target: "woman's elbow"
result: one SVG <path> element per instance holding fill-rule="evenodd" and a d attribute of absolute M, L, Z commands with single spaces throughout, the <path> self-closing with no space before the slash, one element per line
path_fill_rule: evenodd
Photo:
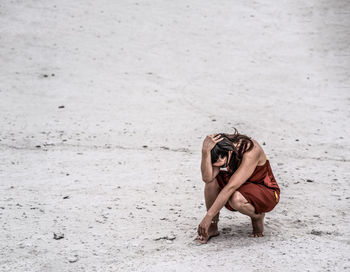
<path fill-rule="evenodd" d="M 234 193 L 239 187 L 235 184 L 230 184 L 230 183 L 225 186 L 230 195 Z"/>
<path fill-rule="evenodd" d="M 208 180 L 210 179 L 202 178 L 202 181 L 205 183 L 210 183 L 212 181 Z"/>
<path fill-rule="evenodd" d="M 202 180 L 204 183 L 210 183 L 216 179 L 214 178 L 215 179 L 211 178 L 203 177 Z"/>

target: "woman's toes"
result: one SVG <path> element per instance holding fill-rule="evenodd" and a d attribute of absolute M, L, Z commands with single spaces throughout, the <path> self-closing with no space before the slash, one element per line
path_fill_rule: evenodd
<path fill-rule="evenodd" d="M 248 236 L 251 237 L 264 237 L 264 233 L 252 233 Z"/>
<path fill-rule="evenodd" d="M 195 240 L 199 241 L 200 243 L 205 244 L 207 242 L 204 238 L 203 236 L 198 235 Z"/>

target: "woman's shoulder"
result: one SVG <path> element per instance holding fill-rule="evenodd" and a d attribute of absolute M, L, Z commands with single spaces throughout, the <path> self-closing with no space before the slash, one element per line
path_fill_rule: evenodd
<path fill-rule="evenodd" d="M 264 151 L 260 144 L 254 139 L 251 138 L 252 141 L 254 146 L 253 147 L 251 150 L 248 151 L 243 155 L 255 157 L 258 161 L 258 166 L 266 163 L 266 156 Z M 247 145 L 248 150 L 250 146 L 250 142 L 248 147 Z"/>

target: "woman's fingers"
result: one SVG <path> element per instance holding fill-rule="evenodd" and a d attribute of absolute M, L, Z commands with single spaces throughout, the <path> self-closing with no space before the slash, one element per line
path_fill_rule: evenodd
<path fill-rule="evenodd" d="M 223 139 L 222 135 L 219 134 L 217 135 L 212 139 L 217 140 L 222 140 Z"/>
<path fill-rule="evenodd" d="M 202 233 L 203 237 L 206 237 L 207 236 L 205 228 L 202 228 Z"/>
<path fill-rule="evenodd" d="M 199 225 L 197 232 L 199 236 L 203 236 L 201 234 L 201 227 Z"/>
<path fill-rule="evenodd" d="M 222 138 L 215 140 L 215 143 L 217 143 L 224 139 L 225 138 Z"/>
<path fill-rule="evenodd" d="M 204 230 L 200 225 L 200 236 L 203 237 L 205 236 L 205 234 Z"/>
<path fill-rule="evenodd" d="M 215 140 L 221 137 L 221 134 L 212 134 L 208 135 L 208 137 Z"/>
<path fill-rule="evenodd" d="M 212 147 L 216 145 L 215 144 L 219 142 L 224 139 L 221 135 L 222 134 L 210 134 L 212 135 L 208 135 L 204 142 L 208 144 Z"/>

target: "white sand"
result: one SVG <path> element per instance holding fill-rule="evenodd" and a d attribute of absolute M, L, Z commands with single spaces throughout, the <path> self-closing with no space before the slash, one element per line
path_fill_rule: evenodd
<path fill-rule="evenodd" d="M 0 7 L 0 128 L 0 271 L 339 271 L 350 268 L 349 202 L 350 100 L 350 5 L 347 0 L 331 1 L 255 1 L 66 1 L 2 1 Z M 200 166 L 201 146 L 205 135 L 216 132 L 232 132 L 233 126 L 263 144 L 281 189 L 281 200 L 276 209 L 266 215 L 265 237 L 257 239 L 246 237 L 251 230 L 250 218 L 222 209 L 220 225 L 221 235 L 200 247 L 194 241 L 197 227 L 205 213 Z M 54 233 L 64 235 L 63 239 L 53 240 Z"/>

